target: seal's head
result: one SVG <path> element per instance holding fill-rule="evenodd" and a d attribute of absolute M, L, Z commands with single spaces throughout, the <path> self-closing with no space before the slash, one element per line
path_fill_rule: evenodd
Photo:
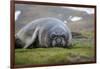
<path fill-rule="evenodd" d="M 66 39 L 68 38 L 66 33 L 63 28 L 57 27 L 53 29 L 52 30 L 52 31 L 50 35 L 50 45 L 54 47 L 65 47 L 66 43 L 67 45 L 67 40 Z"/>

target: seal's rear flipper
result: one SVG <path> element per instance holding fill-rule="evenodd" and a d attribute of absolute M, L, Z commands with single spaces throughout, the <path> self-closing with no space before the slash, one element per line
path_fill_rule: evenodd
<path fill-rule="evenodd" d="M 15 48 L 23 48 L 23 47 L 25 44 L 18 38 L 16 38 L 15 41 Z"/>

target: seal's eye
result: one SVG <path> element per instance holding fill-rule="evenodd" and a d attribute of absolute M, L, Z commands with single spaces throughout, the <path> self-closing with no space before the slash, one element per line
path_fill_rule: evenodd
<path fill-rule="evenodd" d="M 65 37 L 64 33 L 63 35 L 60 36 L 64 38 L 65 38 Z"/>
<path fill-rule="evenodd" d="M 54 34 L 52 34 L 51 38 L 55 38 L 57 36 Z"/>
<path fill-rule="evenodd" d="M 56 33 L 54 31 L 50 36 L 50 38 L 55 38 L 56 37 Z"/>

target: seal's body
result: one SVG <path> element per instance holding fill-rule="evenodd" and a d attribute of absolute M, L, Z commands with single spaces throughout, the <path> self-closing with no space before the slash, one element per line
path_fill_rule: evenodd
<path fill-rule="evenodd" d="M 37 42 L 38 42 L 38 47 L 66 47 L 71 43 L 72 35 L 67 25 L 63 22 L 60 20 L 56 18 L 53 18 L 49 17 L 47 18 L 43 18 L 37 19 L 33 21 L 30 23 L 29 23 L 24 27 L 16 34 L 16 38 L 20 40 L 23 44 L 22 48 L 23 46 L 23 48 L 27 48 L 31 46 L 33 44 Z"/>

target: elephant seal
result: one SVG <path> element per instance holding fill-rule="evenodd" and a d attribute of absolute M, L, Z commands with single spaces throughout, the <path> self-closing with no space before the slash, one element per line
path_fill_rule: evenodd
<path fill-rule="evenodd" d="M 71 43 L 72 36 L 71 32 L 66 24 L 64 24 L 64 22 L 56 18 L 50 17 L 46 17 L 48 18 L 40 18 L 35 20 L 30 23 L 29 23 L 25 26 L 17 33 L 15 37 L 16 37 L 16 46 L 20 46 L 20 44 L 22 48 L 27 48 L 32 46 L 32 44 L 34 48 L 37 43 L 38 44 L 37 47 L 68 47 Z M 34 44 L 35 42 L 35 45 Z"/>

